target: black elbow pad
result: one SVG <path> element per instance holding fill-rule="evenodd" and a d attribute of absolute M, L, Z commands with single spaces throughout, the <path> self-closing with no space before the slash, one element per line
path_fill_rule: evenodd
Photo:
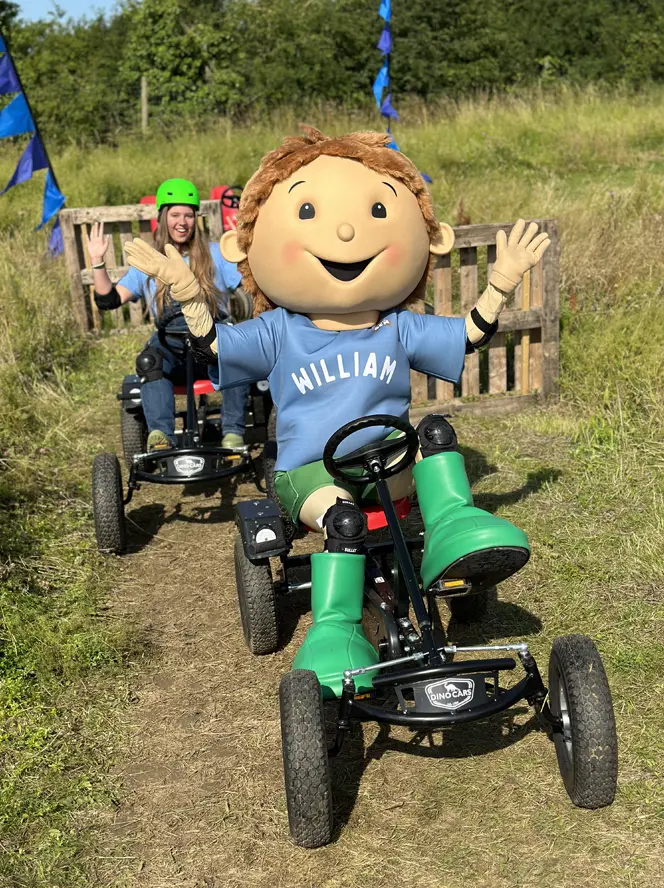
<path fill-rule="evenodd" d="M 110 292 L 106 294 L 99 294 L 95 289 L 94 296 L 95 303 L 101 311 L 109 311 L 120 307 L 122 303 L 120 295 L 119 295 L 115 286 L 113 286 Z"/>
<path fill-rule="evenodd" d="M 216 365 L 218 360 L 217 355 L 211 350 L 211 344 L 216 340 L 216 327 L 214 323 L 209 332 L 203 337 L 197 337 L 191 336 L 191 346 L 193 354 L 197 362 L 204 365 Z"/>

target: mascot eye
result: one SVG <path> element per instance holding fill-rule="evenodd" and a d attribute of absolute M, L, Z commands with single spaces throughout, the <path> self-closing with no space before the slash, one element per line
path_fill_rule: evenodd
<path fill-rule="evenodd" d="M 304 220 L 311 219 L 315 217 L 315 209 L 313 205 L 309 203 L 306 203 L 300 206 L 299 213 L 299 219 Z"/>
<path fill-rule="evenodd" d="M 372 216 L 376 218 L 386 218 L 387 214 L 387 211 L 385 207 L 382 203 L 375 203 L 372 207 Z"/>

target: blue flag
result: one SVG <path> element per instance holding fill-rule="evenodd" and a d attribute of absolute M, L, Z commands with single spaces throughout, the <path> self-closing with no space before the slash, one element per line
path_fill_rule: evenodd
<path fill-rule="evenodd" d="M 381 0 L 379 11 L 379 15 L 386 21 L 389 22 L 391 19 L 391 0 Z"/>
<path fill-rule="evenodd" d="M 383 55 L 387 55 L 391 53 L 392 47 L 392 41 L 391 32 L 389 26 L 385 26 L 381 34 L 377 47 Z"/>
<path fill-rule="evenodd" d="M 6 51 L 6 47 L 4 41 L 0 35 L 0 52 L 4 52 Z"/>
<path fill-rule="evenodd" d="M 8 94 L 21 91 L 21 87 L 11 59 L 9 55 L 5 54 L 0 61 L 0 94 Z"/>
<path fill-rule="evenodd" d="M 58 217 L 53 225 L 47 246 L 47 251 L 50 257 L 54 258 L 64 251 L 63 240 L 59 217 Z"/>
<path fill-rule="evenodd" d="M 392 118 L 398 121 L 399 119 L 398 115 L 391 103 L 392 95 L 390 92 L 383 101 L 380 107 L 380 113 L 384 116 L 388 118 Z"/>
<path fill-rule="evenodd" d="M 19 93 L 0 113 L 0 138 L 4 138 L 19 135 L 23 133 L 34 131 L 34 126 L 26 100 L 23 93 Z"/>
<path fill-rule="evenodd" d="M 399 151 L 400 150 L 398 146 L 393 137 L 392 137 L 390 141 L 387 145 L 386 147 L 394 150 Z"/>
<path fill-rule="evenodd" d="M 34 171 L 47 168 L 48 164 L 42 143 L 37 134 L 35 133 L 30 140 L 26 148 L 18 162 L 17 166 L 10 180 L 0 194 L 1 195 L 5 193 L 12 187 L 23 182 L 27 181 L 31 178 Z"/>
<path fill-rule="evenodd" d="M 385 63 L 380 70 L 373 84 L 373 91 L 378 108 L 380 109 L 382 100 L 383 90 L 389 86 L 389 76 L 387 63 Z"/>
<path fill-rule="evenodd" d="M 35 230 L 41 229 L 52 217 L 55 213 L 59 211 L 67 199 L 59 190 L 56 186 L 50 168 L 46 176 L 43 207 L 42 220 Z"/>
<path fill-rule="evenodd" d="M 425 182 L 428 183 L 432 183 L 432 178 L 425 173 L 420 171 L 420 175 Z"/>

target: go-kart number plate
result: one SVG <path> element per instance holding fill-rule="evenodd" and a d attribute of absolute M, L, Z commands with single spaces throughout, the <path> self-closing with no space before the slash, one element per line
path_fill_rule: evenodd
<path fill-rule="evenodd" d="M 186 476 L 190 476 L 202 472 L 205 467 L 205 458 L 198 456 L 184 456 L 174 458 L 173 463 L 175 469 L 177 473 Z"/>
<path fill-rule="evenodd" d="M 471 678 L 449 678 L 425 684 L 424 690 L 429 703 L 435 708 L 447 711 L 452 711 L 463 708 L 469 708 L 475 695 L 475 680 Z"/>

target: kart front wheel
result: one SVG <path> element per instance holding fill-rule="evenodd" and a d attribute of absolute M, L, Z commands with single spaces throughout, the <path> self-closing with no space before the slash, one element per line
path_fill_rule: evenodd
<path fill-rule="evenodd" d="M 147 426 L 142 409 L 136 411 L 130 412 L 123 408 L 121 411 L 121 436 L 125 465 L 128 471 L 132 469 L 134 455 L 137 454 L 145 453 L 147 449 Z"/>
<path fill-rule="evenodd" d="M 92 494 L 94 523 L 98 549 L 103 554 L 119 554 L 125 550 L 125 526 L 121 470 L 117 455 L 110 453 L 101 453 L 94 457 L 92 472 Z"/>
<path fill-rule="evenodd" d="M 280 708 L 285 785 L 290 831 L 295 844 L 309 849 L 328 844 L 332 839 L 333 819 L 331 784 L 321 689 L 316 673 L 308 670 L 294 670 L 284 676 L 280 684 Z"/>
<path fill-rule="evenodd" d="M 618 764 L 618 743 L 611 694 L 600 654 L 591 639 L 582 635 L 568 635 L 556 639 L 552 648 L 549 664 L 549 703 L 552 714 L 562 721 L 562 730 L 553 734 L 559 768 L 568 794 L 573 803 L 579 807 L 593 809 L 604 807 L 612 803 L 616 792 Z"/>
<path fill-rule="evenodd" d="M 239 534 L 235 540 L 234 557 L 237 591 L 241 620 L 245 642 L 252 653 L 258 655 L 274 653 L 278 646 L 278 626 L 274 588 L 270 564 L 268 559 L 257 562 L 250 561 L 245 552 L 241 537 Z"/>

